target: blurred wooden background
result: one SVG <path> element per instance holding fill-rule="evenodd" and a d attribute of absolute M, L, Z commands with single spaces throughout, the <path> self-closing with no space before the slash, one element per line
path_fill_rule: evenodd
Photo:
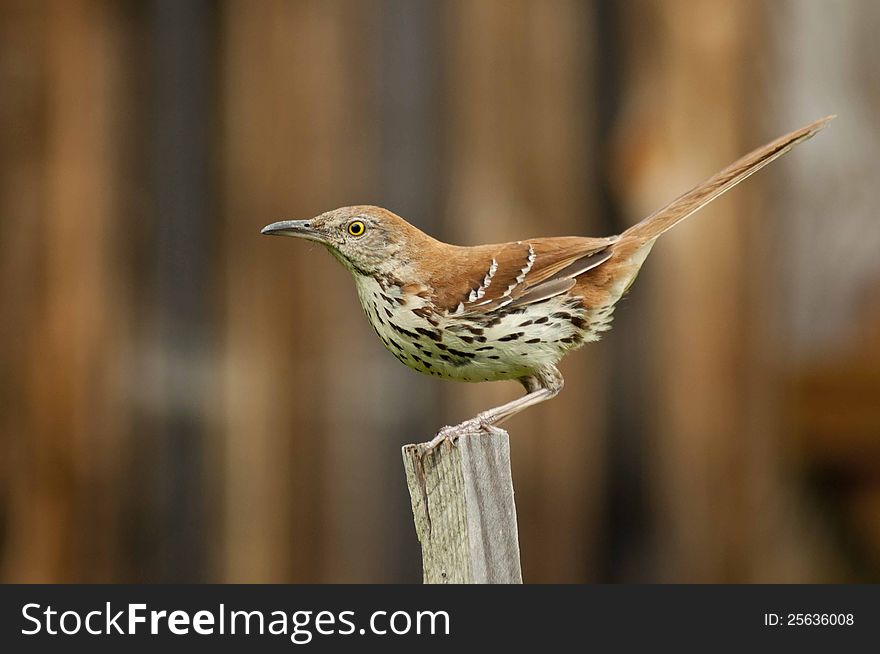
<path fill-rule="evenodd" d="M 829 112 L 841 114 L 828 130 L 661 240 L 605 340 L 565 360 L 566 391 L 510 424 L 524 575 L 531 582 L 638 581 L 877 581 L 880 575 L 880 190 L 874 180 L 880 161 L 879 5 L 856 0 L 710 1 L 342 0 L 316 1 L 4 0 L 0 10 L 0 581 L 159 581 L 312 582 L 418 581 L 419 557 L 400 461 L 399 446 L 521 391 L 514 385 L 459 386 L 415 375 L 386 354 L 363 318 L 348 274 L 318 247 L 258 236 L 262 225 L 354 203 L 382 203 L 438 237 L 466 244 L 554 234 L 604 235 L 619 231 L 752 147 Z"/>

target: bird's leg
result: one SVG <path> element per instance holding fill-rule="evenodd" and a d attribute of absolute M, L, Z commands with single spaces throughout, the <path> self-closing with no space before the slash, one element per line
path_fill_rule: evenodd
<path fill-rule="evenodd" d="M 482 412 L 475 417 L 457 425 L 444 427 L 437 434 L 427 445 L 429 450 L 433 450 L 442 442 L 447 441 L 452 442 L 460 435 L 477 429 L 481 429 L 491 434 L 499 431 L 497 425 L 512 417 L 525 409 L 555 397 L 561 390 L 563 386 L 563 378 L 557 369 L 551 365 L 540 369 L 535 374 L 519 379 L 528 392 L 524 396 L 494 408 Z"/>
<path fill-rule="evenodd" d="M 434 449 L 441 443 L 445 441 L 452 442 L 462 434 L 478 430 L 482 430 L 491 433 L 499 431 L 497 425 L 512 416 L 529 407 L 549 399 L 556 394 L 547 389 L 542 388 L 502 405 L 482 412 L 473 418 L 464 421 L 456 425 L 443 427 L 427 445 L 428 449 Z"/>

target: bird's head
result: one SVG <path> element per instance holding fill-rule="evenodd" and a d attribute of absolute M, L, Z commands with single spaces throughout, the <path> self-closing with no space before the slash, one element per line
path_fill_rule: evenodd
<path fill-rule="evenodd" d="M 351 206 L 333 210 L 307 220 L 292 220 L 273 223 L 260 230 L 264 234 L 297 237 L 322 243 L 345 266 L 354 273 L 373 276 L 406 266 L 411 260 L 413 251 L 417 250 L 422 239 L 430 238 L 390 211 L 374 206 Z"/>

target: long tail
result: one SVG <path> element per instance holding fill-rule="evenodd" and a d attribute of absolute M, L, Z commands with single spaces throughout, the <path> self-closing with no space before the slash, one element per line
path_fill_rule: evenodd
<path fill-rule="evenodd" d="M 777 139 L 751 152 L 716 174 L 628 229 L 621 235 L 620 242 L 628 242 L 632 244 L 646 244 L 654 240 L 662 234 L 762 168 L 783 155 L 796 145 L 807 140 L 827 125 L 835 116 L 831 115 L 816 121 Z"/>
<path fill-rule="evenodd" d="M 612 307 L 627 291 L 634 282 L 644 261 L 657 238 L 666 231 L 768 164 L 784 154 L 795 145 L 808 139 L 823 128 L 835 116 L 829 116 L 803 127 L 753 151 L 622 233 L 611 248 L 613 254 L 607 261 L 583 276 L 579 289 L 589 306 Z M 605 321 L 611 315 L 609 310 L 603 314 Z"/>

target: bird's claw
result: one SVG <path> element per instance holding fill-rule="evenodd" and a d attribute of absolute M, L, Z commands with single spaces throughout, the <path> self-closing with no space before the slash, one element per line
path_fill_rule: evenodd
<path fill-rule="evenodd" d="M 455 425 L 453 426 L 446 426 L 440 429 L 432 440 L 425 444 L 424 449 L 424 453 L 432 452 L 445 441 L 451 448 L 457 438 L 458 438 L 461 425 Z"/>
<path fill-rule="evenodd" d="M 483 431 L 491 435 L 497 435 L 504 432 L 492 423 L 488 417 L 478 416 L 455 425 L 446 426 L 439 430 L 433 439 L 425 444 L 423 452 L 426 453 L 432 452 L 444 442 L 451 448 L 462 434 L 471 433 L 475 431 Z"/>

